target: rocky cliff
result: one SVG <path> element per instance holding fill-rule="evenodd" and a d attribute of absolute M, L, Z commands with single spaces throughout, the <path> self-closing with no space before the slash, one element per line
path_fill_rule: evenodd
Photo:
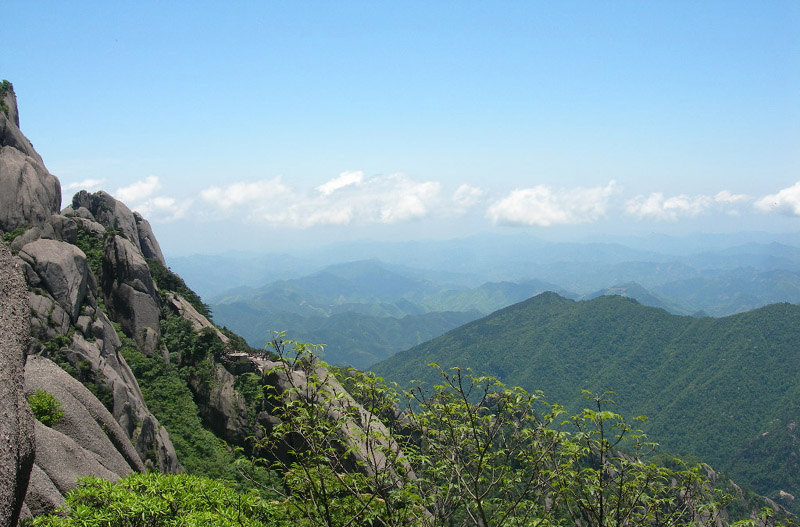
<path fill-rule="evenodd" d="M 25 367 L 24 388 L 16 397 L 2 397 L 5 404 L 41 390 L 54 395 L 65 415 L 49 427 L 37 421 L 35 432 L 36 460 L 31 472 L 23 516 L 51 510 L 63 501 L 63 494 L 75 486 L 77 477 L 93 475 L 115 479 L 127 473 L 152 468 L 168 473 L 182 470 L 167 432 L 148 409 L 137 382 L 120 353 L 121 340 L 112 319 L 147 352 L 153 353 L 157 342 L 160 311 L 159 297 L 145 264 L 145 256 L 164 260 L 148 222 L 105 193 L 76 195 L 73 206 L 60 212 L 61 193 L 59 180 L 47 171 L 42 160 L 18 128 L 19 118 L 13 89 L 7 89 L 2 101 L 9 112 L 0 114 L 0 231 L 13 254 L 14 271 L 24 276 L 25 341 L 3 338 L 3 342 L 24 343 L 27 361 L 18 353 L 16 367 L 1 368 L 10 385 L 22 384 L 21 363 Z M 18 404 L 21 422 L 14 428 L 18 435 L 27 435 L 24 417 L 29 415 L 26 404 Z M 24 446 L 19 447 L 18 465 L 25 466 Z M 23 489 L 27 480 L 19 476 L 18 482 Z M 3 470 L 12 464 L 3 458 Z M 15 329 L 4 320 L 4 328 Z"/>
<path fill-rule="evenodd" d="M 138 381 L 125 358 L 140 361 L 138 372 L 150 375 L 152 369 L 141 369 L 141 362 L 174 372 L 191 394 L 184 412 L 196 412 L 206 430 L 232 445 L 248 448 L 250 436 L 258 436 L 278 421 L 274 398 L 268 404 L 260 394 L 306 393 L 305 374 L 283 364 L 256 359 L 244 340 L 213 325 L 206 305 L 168 267 L 149 222 L 107 193 L 79 191 L 62 211 L 60 183 L 48 170 L 20 129 L 14 89 L 4 83 L 3 104 L 8 111 L 0 112 L 0 265 L 2 271 L 0 381 L 4 417 L 0 427 L 4 440 L 0 454 L 0 527 L 14 524 L 19 513 L 24 517 L 54 510 L 80 477 L 92 475 L 115 480 L 133 471 L 155 470 L 166 473 L 183 471 L 168 431 L 150 411 Z M 38 415 L 34 426 L 25 398 L 45 393 L 53 397 L 63 415 L 50 421 Z M 359 424 L 342 428 L 340 441 L 355 459 L 372 460 L 371 466 L 381 466 L 360 442 Z M 349 407 L 359 407 L 331 376 L 326 384 L 339 401 L 346 398 Z M 324 368 L 314 366 L 315 373 L 328 379 Z M 185 444 L 183 429 L 175 435 Z"/>
<path fill-rule="evenodd" d="M 0 526 L 4 527 L 15 524 L 22 508 L 34 456 L 33 418 L 24 396 L 23 372 L 25 363 L 25 354 L 29 338 L 29 311 L 26 286 L 18 266 L 5 246 L 0 243 L 0 416 L 0 495 Z"/>

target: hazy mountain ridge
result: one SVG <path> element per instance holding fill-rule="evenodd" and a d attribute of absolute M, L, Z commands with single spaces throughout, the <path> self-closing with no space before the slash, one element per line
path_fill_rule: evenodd
<path fill-rule="evenodd" d="M 709 316 L 722 316 L 750 310 L 775 302 L 800 303 L 800 249 L 775 242 L 765 243 L 753 242 L 681 256 L 661 255 L 629 249 L 619 244 L 553 244 L 529 239 L 530 245 L 519 245 L 514 256 L 508 254 L 509 248 L 499 241 L 482 240 L 496 250 L 497 270 L 506 269 L 510 258 L 513 269 L 527 258 L 538 258 L 526 263 L 527 278 L 494 282 L 486 281 L 477 286 L 468 285 L 470 275 L 450 273 L 440 269 L 419 269 L 375 259 L 333 264 L 303 277 L 275 281 L 257 288 L 238 287 L 211 300 L 220 323 L 246 336 L 252 346 L 262 346 L 272 332 L 290 329 L 301 340 L 320 338 L 329 345 L 327 358 L 333 363 L 366 367 L 368 362 L 348 363 L 351 351 L 339 345 L 344 342 L 323 318 L 353 312 L 376 319 L 366 325 L 372 327 L 401 324 L 405 316 L 447 312 L 477 312 L 485 315 L 544 291 L 554 291 L 565 297 L 589 299 L 608 294 L 630 296 L 643 304 L 662 308 L 674 314 Z M 353 334 L 348 345 L 368 352 L 366 356 L 385 356 L 386 347 L 377 345 L 370 331 L 365 331 L 360 340 Z M 453 240 L 443 246 L 460 248 L 457 253 L 475 258 L 474 253 L 485 256 L 487 245 L 468 251 L 461 241 Z M 658 261 L 626 261 L 626 257 L 651 257 Z M 434 253 L 429 260 L 430 265 L 445 254 Z M 436 332 L 452 328 L 436 324 Z M 377 320 L 390 316 L 401 321 Z M 307 318 L 287 317 L 289 313 Z M 403 349 L 397 342 L 394 351 Z M 589 260 L 596 251 L 597 260 Z"/>

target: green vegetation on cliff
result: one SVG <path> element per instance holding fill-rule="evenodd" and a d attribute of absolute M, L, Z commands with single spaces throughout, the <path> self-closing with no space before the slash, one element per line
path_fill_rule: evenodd
<path fill-rule="evenodd" d="M 747 508 L 734 515 L 730 496 L 719 492 L 714 477 L 705 465 L 690 466 L 672 458 L 659 465 L 652 456 L 654 445 L 618 414 L 611 411 L 605 395 L 588 395 L 589 406 L 570 416 L 559 406 L 546 403 L 541 394 L 507 387 L 493 377 L 477 377 L 461 369 L 435 370 L 441 382 L 431 389 L 416 388 L 402 394 L 372 375 L 349 371 L 345 383 L 363 407 L 337 391 L 331 377 L 309 353 L 310 347 L 282 340 L 275 347 L 283 360 L 275 373 L 297 371 L 304 382 L 291 386 L 286 394 L 271 394 L 280 422 L 257 442 L 266 456 L 255 463 L 270 465 L 283 480 L 255 482 L 249 490 L 237 492 L 223 482 L 186 475 L 134 474 L 114 483 L 90 477 L 69 494 L 60 514 L 35 519 L 34 526 L 127 526 L 134 525 L 353 526 L 358 525 L 440 527 L 455 525 L 488 527 L 513 526 L 567 527 L 571 525 L 677 527 L 796 525 L 790 520 L 773 523 L 768 510 L 756 523 Z M 360 429 L 351 446 L 340 431 Z M 393 410 L 397 404 L 410 404 L 401 419 Z"/>

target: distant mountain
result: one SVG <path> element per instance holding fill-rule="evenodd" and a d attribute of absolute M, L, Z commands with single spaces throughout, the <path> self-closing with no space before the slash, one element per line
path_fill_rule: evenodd
<path fill-rule="evenodd" d="M 643 428 L 670 452 L 695 455 L 732 474 L 765 495 L 776 496 L 782 491 L 800 496 L 800 470 L 795 470 L 800 449 L 795 427 L 800 418 L 800 305 L 777 304 L 720 319 L 677 316 L 621 296 L 602 296 L 589 301 L 575 302 L 547 292 L 451 331 L 442 336 L 398 354 L 371 368 L 391 380 L 405 383 L 414 379 L 435 382 L 435 374 L 426 365 L 434 361 L 445 368 L 457 366 L 497 376 L 510 385 L 519 385 L 530 390 L 543 390 L 547 398 L 577 408 L 581 401 L 581 388 L 599 392 L 613 390 L 621 414 L 649 416 Z"/>
<path fill-rule="evenodd" d="M 585 296 L 580 300 L 591 300 L 603 296 L 622 296 L 634 299 L 641 304 L 653 307 L 657 307 L 665 310 L 671 313 L 683 315 L 690 314 L 687 310 L 679 307 L 664 299 L 650 292 L 640 285 L 634 282 L 628 283 L 603 289 Z"/>
<path fill-rule="evenodd" d="M 421 304 L 431 311 L 442 310 L 454 310 L 459 311 L 476 310 L 486 314 L 529 298 L 537 294 L 547 291 L 555 291 L 567 297 L 576 297 L 573 293 L 565 291 L 555 284 L 538 280 L 525 280 L 520 282 L 488 282 L 476 288 L 466 289 L 444 290 L 424 299 Z"/>
<path fill-rule="evenodd" d="M 324 345 L 326 349 L 321 354 L 322 358 L 334 365 L 345 365 L 363 369 L 398 352 L 431 339 L 481 316 L 480 312 L 439 312 L 393 317 L 384 317 L 350 311 L 324 316 L 315 315 L 305 316 L 290 312 L 264 313 L 240 304 L 222 304 L 215 307 L 215 319 L 241 335 L 254 347 L 263 347 L 275 331 L 285 331 L 288 337 L 294 340 Z"/>
<path fill-rule="evenodd" d="M 653 293 L 676 302 L 692 310 L 702 310 L 712 316 L 720 316 L 747 311 L 772 303 L 783 302 L 800 303 L 800 272 L 780 269 L 761 271 L 751 268 L 738 268 L 730 270 L 710 270 L 699 273 L 694 277 L 668 282 L 653 288 Z"/>

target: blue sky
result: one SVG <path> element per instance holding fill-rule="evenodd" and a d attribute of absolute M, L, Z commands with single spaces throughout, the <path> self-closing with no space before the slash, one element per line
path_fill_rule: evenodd
<path fill-rule="evenodd" d="M 228 249 L 275 249 L 349 239 L 398 239 L 465 236 L 480 232 L 525 232 L 552 238 L 624 233 L 732 232 L 741 230 L 798 231 L 800 218 L 800 2 L 469 2 L 36 2 L 4 1 L 4 51 L 0 60 L 0 77 L 13 81 L 18 95 L 22 128 L 62 183 L 65 206 L 76 189 L 107 190 L 150 219 L 167 254 L 215 252 Z"/>

